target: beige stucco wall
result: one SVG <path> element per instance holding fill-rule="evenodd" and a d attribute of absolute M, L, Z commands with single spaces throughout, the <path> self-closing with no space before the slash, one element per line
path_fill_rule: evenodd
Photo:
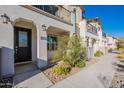
<path fill-rule="evenodd" d="M 51 26 L 54 27 L 61 28 L 59 29 L 64 29 L 66 31 L 70 32 L 70 34 L 74 32 L 73 25 L 68 24 L 64 22 L 57 20 L 51 17 L 49 17 L 41 13 L 38 13 L 28 9 L 21 6 L 17 6 L 11 5 L 13 6 L 8 5 L 6 6 L 0 6 L 0 15 L 3 15 L 5 13 L 9 16 L 12 21 L 14 22 L 18 19 L 20 18 L 29 20 L 33 22 L 36 26 L 37 31 L 37 55 L 36 53 L 36 46 L 33 46 L 34 48 L 33 52 L 35 53 L 32 56 L 35 61 L 36 57 L 36 54 L 37 56 L 37 65 L 40 69 L 41 68 L 47 65 L 47 35 L 47 31 L 43 31 L 42 26 L 44 23 L 47 27 L 47 28 Z M 14 37 L 13 39 L 14 32 L 13 27 L 10 23 L 8 24 L 4 24 L 2 23 L 2 19 L 0 16 L 0 46 L 3 46 L 8 48 L 13 51 L 9 52 L 11 51 L 9 51 L 4 54 L 4 58 L 5 57 L 3 61 L 3 65 L 5 66 L 3 72 L 4 70 L 4 75 L 7 74 L 14 74 L 14 52 L 13 54 L 14 44 Z M 33 45 L 35 43 L 36 43 L 34 38 Z M 34 37 L 36 36 L 36 33 L 34 33 Z M 74 24 L 72 18 L 72 24 Z M 28 26 L 27 23 L 26 26 Z M 72 14 L 71 17 L 73 16 Z"/>

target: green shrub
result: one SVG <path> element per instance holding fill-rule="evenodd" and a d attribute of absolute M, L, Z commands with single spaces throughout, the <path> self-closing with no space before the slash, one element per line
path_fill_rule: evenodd
<path fill-rule="evenodd" d="M 85 63 L 81 60 L 76 64 L 75 63 L 75 67 L 79 67 L 80 68 L 85 67 Z"/>
<path fill-rule="evenodd" d="M 78 36 L 74 35 L 72 36 L 71 37 L 68 44 L 68 49 L 66 53 L 64 58 L 64 62 L 72 67 L 76 67 L 74 66 L 79 62 L 81 61 L 79 60 L 82 60 L 80 57 L 81 52 L 86 50 L 84 49 L 82 49 L 80 42 L 80 40 Z"/>
<path fill-rule="evenodd" d="M 69 36 L 60 36 L 62 37 L 57 37 L 58 44 L 57 45 L 57 49 L 53 57 L 52 58 L 51 62 L 54 63 L 55 62 L 59 62 L 57 61 L 63 60 L 64 57 L 67 50 L 68 43 L 69 39 Z"/>
<path fill-rule="evenodd" d="M 103 51 L 102 53 L 99 49 L 94 55 L 95 57 L 99 57 L 103 55 Z"/>
<path fill-rule="evenodd" d="M 64 74 L 65 75 L 70 72 L 70 66 L 63 64 L 60 65 L 54 68 L 54 73 L 57 75 L 63 75 Z"/>
<path fill-rule="evenodd" d="M 60 49 L 58 49 L 55 53 L 50 62 L 53 63 L 55 63 L 63 59 L 63 57 L 61 56 L 63 56 L 62 52 L 64 52 Z"/>

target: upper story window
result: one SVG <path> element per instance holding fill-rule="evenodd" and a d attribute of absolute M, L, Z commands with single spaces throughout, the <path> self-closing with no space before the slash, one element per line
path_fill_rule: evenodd
<path fill-rule="evenodd" d="M 58 7 L 53 5 L 32 5 L 35 7 L 39 9 L 44 10 L 44 11 L 49 13 L 53 15 L 56 15 L 57 17 L 58 13 Z"/>

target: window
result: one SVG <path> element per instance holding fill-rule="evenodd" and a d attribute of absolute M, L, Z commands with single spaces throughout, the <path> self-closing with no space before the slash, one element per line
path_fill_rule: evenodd
<path fill-rule="evenodd" d="M 57 37 L 49 36 L 48 35 L 47 46 L 48 50 L 51 51 L 57 50 Z"/>
<path fill-rule="evenodd" d="M 44 10 L 44 11 L 56 16 L 58 16 L 58 7 L 53 5 L 32 5 L 35 7 L 39 9 Z"/>
<path fill-rule="evenodd" d="M 27 47 L 28 45 L 27 44 L 28 40 L 27 36 L 27 32 L 19 31 L 19 47 Z"/>

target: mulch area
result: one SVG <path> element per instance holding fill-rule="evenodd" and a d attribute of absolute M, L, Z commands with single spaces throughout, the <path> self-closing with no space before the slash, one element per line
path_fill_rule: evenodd
<path fill-rule="evenodd" d="M 83 68 L 73 67 L 70 72 L 66 75 L 58 75 L 54 74 L 53 70 L 56 66 L 60 65 L 58 64 L 43 71 L 44 74 L 50 79 L 53 84 L 54 84 L 72 75 L 82 70 L 82 69 L 86 69 L 88 67 L 98 62 L 98 59 L 91 59 L 90 61 L 86 62 L 86 66 Z"/>

